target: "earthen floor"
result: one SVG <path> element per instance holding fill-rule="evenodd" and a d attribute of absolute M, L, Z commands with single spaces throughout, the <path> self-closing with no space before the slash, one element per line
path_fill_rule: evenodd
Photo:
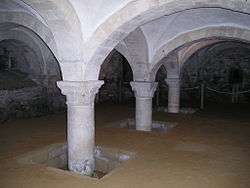
<path fill-rule="evenodd" d="M 154 133 L 146 133 L 117 128 L 106 128 L 104 125 L 108 123 L 133 116 L 133 109 L 125 106 L 107 106 L 104 105 L 97 108 L 96 117 L 96 144 L 103 146 L 118 148 L 136 153 L 136 157 L 121 166 L 103 178 L 98 180 L 66 174 L 62 171 L 49 168 L 42 165 L 21 165 L 17 163 L 16 158 L 30 151 L 38 149 L 54 143 L 64 142 L 66 139 L 66 114 L 23 120 L 17 120 L 0 125 L 1 129 L 0 134 L 0 188 L 58 188 L 80 188 L 84 187 L 113 188 L 131 188 L 135 187 L 148 188 L 236 188 L 250 188 L 250 124 L 249 109 L 239 107 L 240 112 L 235 108 L 223 108 L 230 113 L 224 113 L 222 108 L 208 111 L 192 115 L 168 115 L 165 113 L 154 113 L 154 120 L 162 120 L 172 122 L 177 122 L 178 126 L 166 134 Z"/>

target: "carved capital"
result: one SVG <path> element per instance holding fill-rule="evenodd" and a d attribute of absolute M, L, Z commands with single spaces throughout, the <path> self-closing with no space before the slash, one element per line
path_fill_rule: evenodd
<path fill-rule="evenodd" d="M 100 81 L 98 80 L 96 81 L 61 81 L 57 82 L 58 87 L 61 89 L 62 94 L 66 96 L 67 98 L 67 105 L 77 106 L 81 106 L 92 105 L 94 102 L 95 96 L 98 92 L 100 87 L 103 85 L 104 81 Z"/>
<path fill-rule="evenodd" d="M 130 84 L 132 88 L 132 89 L 135 93 L 135 96 L 141 98 L 153 98 L 155 90 L 156 90 L 158 83 L 156 82 L 130 82 Z"/>

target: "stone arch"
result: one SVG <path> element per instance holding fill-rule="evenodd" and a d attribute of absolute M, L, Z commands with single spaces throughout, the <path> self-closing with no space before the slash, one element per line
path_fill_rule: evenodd
<path fill-rule="evenodd" d="M 34 50 L 41 58 L 42 59 L 38 59 L 40 65 L 41 63 L 42 67 L 42 71 L 44 69 L 45 65 L 44 66 L 45 61 L 44 57 L 43 52 L 40 45 L 35 42 L 37 41 L 31 40 L 31 36 L 28 35 L 23 32 L 18 31 L 16 32 L 10 31 L 6 33 L 1 33 L 0 38 L 0 42 L 6 40 L 14 40 L 19 41 L 23 43 L 27 46 Z M 45 70 L 42 72 L 44 72 Z"/>
<path fill-rule="evenodd" d="M 89 80 L 97 79 L 96 78 L 99 73 L 91 71 L 99 68 L 100 64 L 114 47 L 132 31 L 138 27 L 146 23 L 163 16 L 169 15 L 189 9 L 194 9 L 207 7 L 212 8 L 220 8 L 242 12 L 249 13 L 250 11 L 248 7 L 249 2 L 238 1 L 230 0 L 218 0 L 213 2 L 206 0 L 200 0 L 190 1 L 184 2 L 180 0 L 162 1 L 161 2 L 152 0 L 146 1 L 147 0 L 141 1 L 137 0 L 129 3 L 124 7 L 115 13 L 100 25 L 86 43 L 86 48 L 88 45 L 88 49 L 85 54 L 85 59 L 87 63 L 86 71 L 84 75 L 84 79 Z M 88 72 L 92 72 L 92 75 L 87 74 Z"/>
<path fill-rule="evenodd" d="M 149 68 L 148 63 L 149 59 L 148 54 L 148 44 L 145 36 L 142 30 L 141 29 L 137 29 L 131 33 L 122 41 L 115 47 L 120 53 L 124 54 L 129 61 L 130 65 L 132 68 L 134 77 L 134 81 L 139 81 L 148 80 L 147 72 L 148 74 L 149 72 Z"/>
<path fill-rule="evenodd" d="M 198 61 L 205 62 L 203 61 L 208 62 L 210 61 L 205 61 L 211 57 L 213 57 L 217 56 L 222 53 L 224 54 L 228 52 L 226 51 L 231 51 L 231 52 L 236 50 L 237 52 L 237 49 L 241 52 L 250 50 L 250 46 L 249 43 L 246 43 L 238 39 L 236 41 L 235 39 L 231 40 L 226 39 L 222 39 L 220 40 L 207 40 L 211 42 L 203 41 L 197 43 L 197 46 L 201 47 L 199 48 L 198 49 L 194 43 L 194 48 L 189 49 L 191 50 L 191 51 L 187 53 L 183 62 L 181 62 L 182 66 L 184 66 L 187 60 L 195 54 L 200 51 L 205 50 L 202 54 L 203 57 L 198 59 L 200 60 Z"/>
<path fill-rule="evenodd" d="M 64 80 L 69 80 L 80 79 L 77 71 L 81 72 L 82 68 L 76 69 L 76 74 L 68 74 L 68 66 L 75 67 L 79 64 L 83 62 L 82 53 L 82 45 L 83 43 L 80 22 L 74 8 L 68 0 L 55 1 L 47 0 L 42 2 L 22 0 L 2 0 L 0 4 L 4 9 L 0 9 L 0 23 L 12 23 L 23 26 L 30 29 L 40 37 L 48 46 L 59 63 L 62 74 Z M 73 66 L 71 63 L 75 63 Z"/>
<path fill-rule="evenodd" d="M 45 0 L 41 2 L 24 0 L 13 0 L 19 4 L 24 4 L 23 9 L 30 14 L 34 15 L 34 11 L 41 17 L 46 24 L 53 36 L 53 39 L 56 45 L 57 49 L 57 53 L 56 55 L 59 62 L 64 61 L 69 61 L 82 60 L 82 53 L 81 49 L 82 41 L 82 35 L 81 31 L 80 22 L 74 8 L 69 0 L 51 1 L 53 0 Z M 39 17 L 35 15 L 36 18 L 39 19 Z M 23 21 L 26 22 L 26 20 Z"/>
<path fill-rule="evenodd" d="M 4 23 L 0 23 L 0 41 L 5 40 L 16 40 L 21 42 L 25 44 L 35 51 L 42 58 L 40 63 L 42 64 L 43 69 L 43 73 L 46 74 L 48 73 L 47 62 L 46 64 L 46 59 L 51 58 L 56 59 L 57 63 L 54 70 L 55 70 L 57 75 L 63 76 L 61 70 L 60 63 L 57 58 L 54 52 L 46 42 L 50 41 L 50 45 L 52 40 L 49 37 L 45 37 L 46 41 L 45 41 L 36 33 L 31 29 L 30 28 L 23 25 L 19 25 L 16 23 L 10 22 L 6 22 Z M 1 28 L 3 29 L 1 32 Z"/>
<path fill-rule="evenodd" d="M 121 53 L 121 54 L 125 56 L 129 63 L 133 71 L 133 73 L 135 80 L 148 80 L 147 76 L 144 72 L 148 73 L 149 72 L 148 59 L 148 46 L 146 38 L 144 35 L 143 31 L 141 29 L 137 29 L 132 32 L 123 40 L 117 44 L 114 48 Z M 93 68 L 92 72 L 95 72 L 97 75 L 100 70 L 100 67 L 103 61 L 101 59 L 98 64 L 100 64 L 94 68 Z M 95 66 L 97 64 L 91 64 Z"/>
<path fill-rule="evenodd" d="M 210 48 L 208 49 L 207 49 L 207 53 L 209 53 L 209 55 L 216 55 L 212 53 L 213 50 L 211 49 L 222 43 L 230 42 L 235 44 L 236 45 L 238 46 L 235 47 L 240 47 L 237 44 L 240 42 L 236 40 L 218 39 L 210 39 L 208 40 L 203 40 L 198 42 L 191 45 L 187 48 L 181 49 L 181 53 L 179 54 L 180 66 L 182 67 L 188 59 L 192 56 L 197 52 L 202 49 L 207 48 Z M 242 47 L 248 49 L 250 48 L 247 43 L 241 43 L 241 47 L 240 45 L 241 49 Z M 228 48 L 232 48 L 231 46 L 229 47 L 228 46 L 224 48 L 226 49 Z"/>
<path fill-rule="evenodd" d="M 23 41 L 12 38 L 6 38 L 2 40 L 0 38 L 0 48 L 5 48 L 7 45 L 7 49 L 10 50 L 11 57 L 17 57 L 18 55 L 18 58 L 15 58 L 15 62 L 24 62 L 26 63 L 19 64 L 21 63 L 17 63 L 18 67 L 19 67 L 18 70 L 20 70 L 23 72 L 30 74 L 38 75 L 42 75 L 43 73 L 43 66 L 44 66 L 41 60 L 42 60 L 42 54 L 37 52 L 34 48 L 27 43 Z M 37 60 L 32 62 L 31 64 L 30 58 L 27 61 L 27 57 L 33 57 L 31 58 Z M 24 52 L 28 52 L 28 56 L 27 53 Z M 12 67 L 13 69 L 13 64 Z"/>
<path fill-rule="evenodd" d="M 179 51 L 178 53 L 180 64 L 180 66 L 184 66 L 182 65 L 195 53 L 199 50 L 206 47 L 223 41 L 224 40 L 212 39 L 211 40 L 207 40 L 198 42 L 184 48 Z"/>
<path fill-rule="evenodd" d="M 118 55 L 118 53 L 120 57 L 121 56 L 127 63 L 129 67 L 131 74 L 132 72 L 132 77 L 133 79 L 135 75 L 134 72 L 133 65 L 134 65 L 131 60 L 131 56 L 128 55 L 130 54 L 125 53 L 127 52 L 120 49 L 122 48 L 115 48 L 115 49 L 110 52 L 110 53 L 106 58 L 102 65 L 103 66 L 106 62 L 106 65 L 110 66 L 108 65 L 110 64 L 107 64 L 108 61 L 109 63 L 114 55 Z M 100 74 L 99 75 L 100 77 Z"/>
<path fill-rule="evenodd" d="M 161 47 L 156 53 L 153 59 L 153 64 L 151 74 L 151 79 L 153 80 L 155 79 L 155 75 L 158 69 L 162 63 L 162 59 L 168 55 L 171 52 L 175 50 L 188 44 L 194 43 L 196 40 L 196 42 L 203 39 L 215 38 L 222 39 L 231 39 L 243 41 L 250 41 L 250 29 L 245 28 L 241 27 L 231 26 L 208 26 L 210 27 L 206 27 L 199 29 L 195 30 L 184 33 L 176 37 Z"/>
<path fill-rule="evenodd" d="M 178 53 L 179 60 L 180 64 L 180 68 L 184 65 L 186 61 L 198 51 L 202 49 L 206 48 L 210 46 L 216 46 L 218 44 L 228 42 L 232 42 L 237 44 L 237 41 L 234 40 L 218 39 L 215 38 L 215 39 L 202 40 L 190 45 L 191 46 L 187 46 L 181 49 Z M 245 46 L 245 48 L 250 48 L 246 43 L 242 43 L 241 47 L 243 47 L 244 44 Z M 213 55 L 212 53 L 211 55 Z"/>
<path fill-rule="evenodd" d="M 115 49 L 116 50 L 125 57 L 131 68 L 133 73 L 133 77 L 135 77 L 134 73 L 135 71 L 134 62 L 133 58 L 130 54 L 128 49 L 127 48 L 126 44 L 122 42 L 120 43 L 118 43 L 120 44 L 116 46 Z"/>
<path fill-rule="evenodd" d="M 165 75 L 169 74 L 167 73 L 167 69 L 166 66 L 163 65 L 165 64 L 161 64 L 159 68 L 157 70 L 155 78 L 155 82 L 159 82 L 158 83 L 162 80 L 159 80 L 159 74 L 160 72 L 164 72 Z M 163 81 L 166 77 L 163 79 L 162 79 Z"/>
<path fill-rule="evenodd" d="M 40 21 L 33 17 L 27 14 L 21 13 L 12 13 L 8 12 L 8 14 L 4 13 L 5 12 L 0 12 L 0 27 L 4 25 L 10 24 L 8 25 L 22 26 L 32 31 L 37 35 L 44 41 L 54 54 L 57 58 L 58 56 L 58 52 L 54 38 L 52 33 L 47 26 L 46 26 L 40 22 Z"/>

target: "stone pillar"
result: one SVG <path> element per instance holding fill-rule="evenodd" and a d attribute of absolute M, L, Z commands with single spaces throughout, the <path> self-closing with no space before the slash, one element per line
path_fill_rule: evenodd
<path fill-rule="evenodd" d="M 85 175 L 92 175 L 95 168 L 94 156 L 95 138 L 95 130 L 94 107 L 94 102 L 95 96 L 99 89 L 103 83 L 103 81 L 60 81 L 56 83 L 60 89 L 67 99 L 67 109 L 68 107 L 67 116 L 67 133 L 68 155 L 68 167 L 70 171 L 76 172 Z"/>
<path fill-rule="evenodd" d="M 152 99 L 154 95 L 154 93 L 157 87 L 158 83 L 154 82 L 132 82 L 130 83 L 132 87 L 132 88 L 135 93 L 136 101 L 136 130 L 143 131 L 151 131 L 152 125 Z"/>
<path fill-rule="evenodd" d="M 180 107 L 180 79 L 178 78 L 168 78 L 165 80 L 167 84 L 169 89 L 168 94 L 168 112 L 171 113 L 179 113 Z"/>

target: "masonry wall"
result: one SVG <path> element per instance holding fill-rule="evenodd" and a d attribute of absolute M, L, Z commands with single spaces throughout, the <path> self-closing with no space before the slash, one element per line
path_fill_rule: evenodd
<path fill-rule="evenodd" d="M 181 69 L 181 106 L 192 107 L 199 107 L 200 103 L 200 97 L 201 91 L 199 87 L 203 84 L 207 87 L 213 90 L 220 91 L 216 92 L 206 89 L 205 92 L 205 100 L 209 103 L 231 103 L 232 99 L 232 94 L 233 85 L 231 75 L 232 77 L 232 70 L 237 69 L 241 75 L 241 78 L 239 84 L 239 91 L 250 91 L 250 51 L 248 45 L 244 43 L 228 41 L 230 42 L 221 42 L 217 44 L 206 47 L 198 51 L 186 61 Z M 156 79 L 159 85 L 154 98 L 154 103 L 160 106 L 166 106 L 168 102 L 168 86 L 164 80 L 167 76 L 167 70 L 162 66 L 158 71 Z M 250 92 L 247 92 L 239 95 L 239 103 L 250 103 Z"/>
<path fill-rule="evenodd" d="M 208 87 L 215 90 L 223 92 L 232 92 L 232 88 L 234 83 L 239 83 L 239 91 L 246 91 L 250 89 L 250 50 L 246 44 L 233 42 L 224 42 L 214 45 L 210 46 L 203 49 L 194 54 L 183 66 L 181 75 L 182 83 L 183 88 L 199 86 L 202 82 Z M 206 95 L 206 99 L 216 102 L 231 102 L 231 94 L 222 94 L 214 92 L 207 90 Z M 245 93 L 240 95 L 240 102 L 250 102 L 250 93 Z M 199 98 L 199 95 L 194 93 L 183 92 L 183 97 L 190 97 Z M 236 74 L 240 73 L 240 78 L 234 78 L 233 73 L 236 69 Z"/>
<path fill-rule="evenodd" d="M 61 80 L 60 71 L 57 61 L 49 50 L 45 48 L 45 51 L 39 51 L 30 47 L 19 41 L 8 40 L 0 42 L 0 115 L 0 123 L 12 119 L 34 117 L 52 114 L 62 112 L 66 110 L 65 102 L 65 98 L 57 87 L 55 82 Z M 9 62 L 11 62 L 11 68 L 8 67 Z"/>
<path fill-rule="evenodd" d="M 37 117 L 60 112 L 65 109 L 64 102 L 65 99 L 59 94 L 55 94 L 51 95 L 47 92 L 45 88 L 38 86 L 33 87 L 25 88 L 13 90 L 0 90 L 0 122 L 4 122 L 11 119 L 24 118 Z"/>

